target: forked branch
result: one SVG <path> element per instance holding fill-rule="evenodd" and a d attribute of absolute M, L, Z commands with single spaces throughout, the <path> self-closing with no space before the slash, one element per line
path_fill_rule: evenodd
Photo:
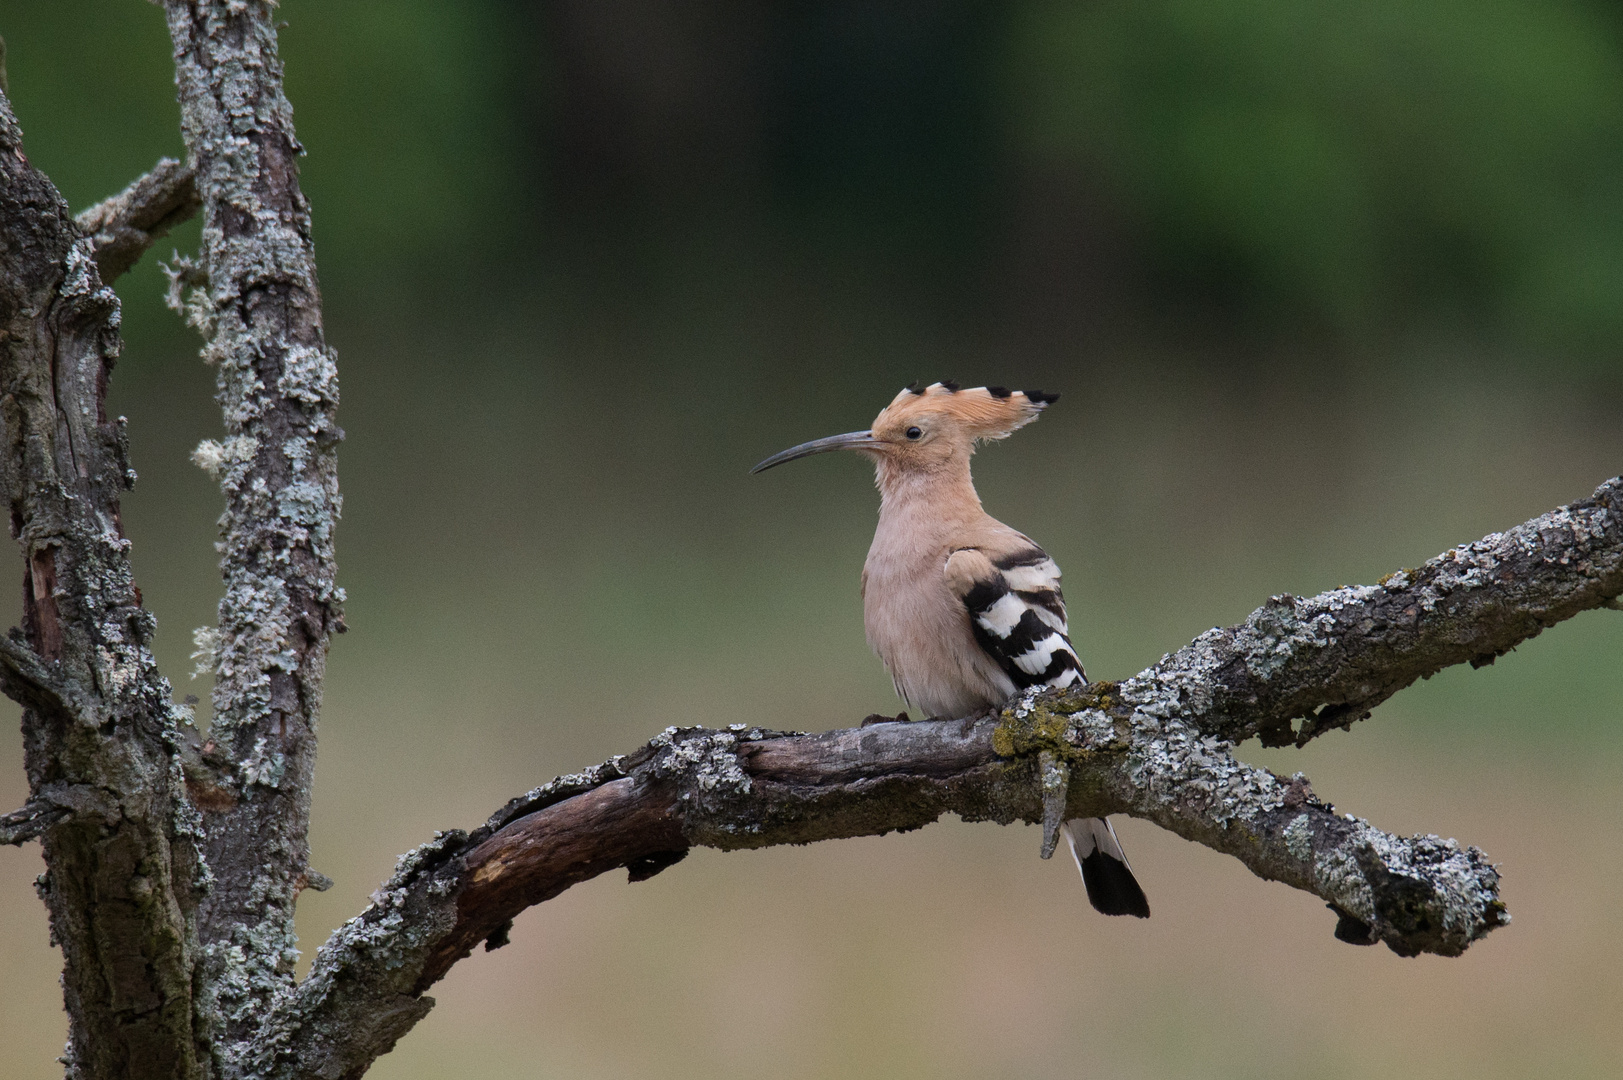
<path fill-rule="evenodd" d="M 639 881 L 679 861 L 691 846 L 740 849 L 914 829 L 952 812 L 967 820 L 1038 823 L 1045 817 L 1038 759 L 1068 765 L 1066 817 L 1128 812 L 1238 859 L 1258 875 L 1311 892 L 1337 912 L 1336 937 L 1357 944 L 1383 942 L 1401 955 L 1457 955 L 1507 919 L 1495 869 L 1480 850 L 1434 836 L 1394 837 L 1317 799 L 1305 777 L 1284 778 L 1234 759 L 1233 743 L 1260 733 L 1273 743 L 1303 741 L 1355 719 L 1415 679 L 1463 661 L 1485 662 L 1581 610 L 1612 605 L 1623 590 L 1623 480 L 1620 476 L 1583 500 L 1390 576 L 1381 585 L 1335 590 L 1310 599 L 1276 596 L 1240 625 L 1211 631 L 1130 680 L 1018 699 L 1001 713 L 952 722 L 884 723 L 814 735 L 759 729 L 669 729 L 639 751 L 553 782 L 514 800 L 473 833 L 447 832 L 405 856 L 367 910 L 331 936 L 299 990 L 282 1000 L 258 1040 L 260 1076 L 358 1075 L 433 1006 L 423 992 L 478 945 L 500 946 L 514 915 L 600 873 L 623 867 Z"/>

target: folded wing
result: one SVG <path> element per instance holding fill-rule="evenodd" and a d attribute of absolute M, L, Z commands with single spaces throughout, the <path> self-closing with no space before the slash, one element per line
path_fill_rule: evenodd
<path fill-rule="evenodd" d="M 947 564 L 947 582 L 967 608 L 976 642 L 990 655 L 1021 690 L 1033 686 L 1060 687 L 1087 682 L 1081 664 L 1068 637 L 1068 626 L 1058 567 L 1046 553 L 1034 546 L 996 555 L 973 547 L 952 552 Z"/>

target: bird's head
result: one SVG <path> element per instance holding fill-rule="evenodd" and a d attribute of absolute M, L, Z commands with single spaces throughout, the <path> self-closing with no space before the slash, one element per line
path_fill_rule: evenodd
<path fill-rule="evenodd" d="M 828 451 L 850 449 L 866 454 L 886 469 L 901 473 L 933 472 L 959 460 L 966 462 L 978 441 L 1003 438 L 1034 419 L 1059 396 L 1034 390 L 1013 391 L 997 386 L 963 389 L 951 381 L 904 389 L 875 419 L 870 429 L 833 436 L 798 445 L 767 458 L 752 469 L 752 474 L 795 459 Z"/>

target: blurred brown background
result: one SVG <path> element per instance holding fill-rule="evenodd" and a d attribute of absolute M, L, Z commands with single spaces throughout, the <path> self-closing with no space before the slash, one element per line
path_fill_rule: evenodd
<path fill-rule="evenodd" d="M 748 722 L 820 730 L 898 707 L 863 639 L 857 581 L 877 502 L 860 462 L 822 459 L 751 479 L 748 465 L 793 442 L 862 426 L 904 383 L 945 377 L 1062 391 L 1041 423 L 981 455 L 977 480 L 989 509 L 1042 541 L 1065 569 L 1076 640 L 1094 677 L 1122 677 L 1276 593 L 1365 582 L 1589 492 L 1623 461 L 1623 17 L 1601 0 L 1298 0 L 734 3 L 285 0 L 283 46 L 344 397 L 342 562 L 351 631 L 333 647 L 315 803 L 314 861 L 338 886 L 300 899 L 307 956 L 433 828 L 470 827 L 515 792 L 633 747 L 668 724 Z M 1515 922 L 1455 961 L 1338 944 L 1320 904 L 1140 822 L 1118 823 L 1156 912 L 1148 924 L 1095 916 L 1070 866 L 1036 859 L 1036 831 L 945 823 L 914 834 L 746 854 L 702 852 L 645 885 L 603 877 L 521 917 L 509 948 L 471 958 L 433 991 L 441 1005 L 371 1075 L 413 1077 L 1606 1077 L 1622 1075 L 1623 615 L 1596 611 L 1556 628 L 1485 670 L 1451 669 L 1302 752 L 1241 750 L 1254 761 L 1312 776 L 1319 794 L 1387 829 L 1457 835 L 1498 859 Z M 81 209 L 180 148 L 162 12 L 134 0 L 9 0 L 0 12 L 12 93 L 30 155 Z M 215 489 L 186 454 L 220 426 L 194 339 L 159 302 L 162 279 L 152 255 L 121 283 L 127 346 L 113 388 L 143 479 L 124 509 L 164 666 L 179 693 L 209 694 L 188 676 L 191 628 L 213 622 Z M 65 1028 L 31 848 L 0 851 L 0 1075 L 54 1077 Z M 0 802 L 25 798 L 17 739 L 0 756 Z M 195 244 L 195 223 L 154 254 Z"/>

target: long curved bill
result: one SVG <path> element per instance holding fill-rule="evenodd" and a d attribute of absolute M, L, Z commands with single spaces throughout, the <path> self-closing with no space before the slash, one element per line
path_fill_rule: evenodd
<path fill-rule="evenodd" d="M 792 447 L 769 457 L 752 468 L 750 472 L 754 474 L 787 462 L 816 454 L 843 449 L 859 449 L 881 445 L 872 435 L 870 431 L 859 431 L 818 439 Z"/>

